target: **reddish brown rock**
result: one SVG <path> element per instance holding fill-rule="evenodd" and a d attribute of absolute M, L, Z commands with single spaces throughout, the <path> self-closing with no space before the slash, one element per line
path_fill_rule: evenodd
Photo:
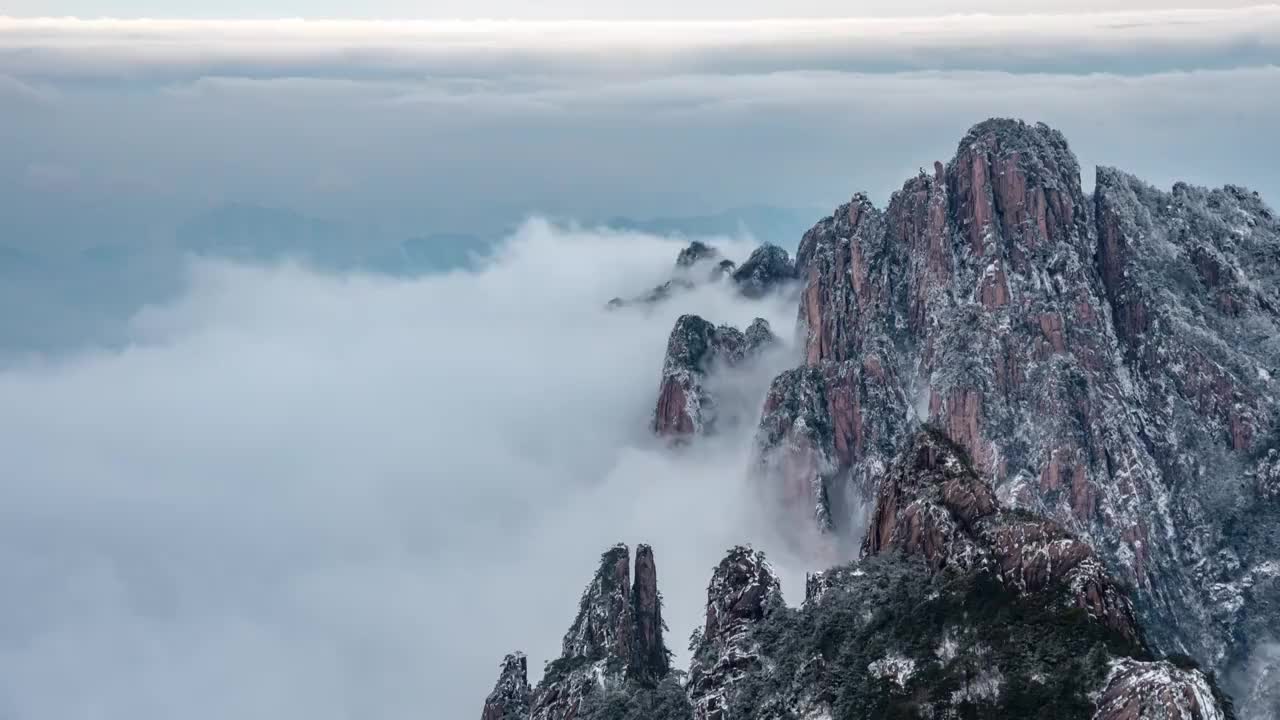
<path fill-rule="evenodd" d="M 635 627 L 631 658 L 628 668 L 629 677 L 643 684 L 652 685 L 670 672 L 670 657 L 663 640 L 664 623 L 662 617 L 660 597 L 658 593 L 656 567 L 652 550 L 649 545 L 641 544 L 636 547 L 635 574 L 632 592 L 632 609 Z"/>
<path fill-rule="evenodd" d="M 669 338 L 651 429 L 659 436 L 678 441 L 688 440 L 696 435 L 714 431 L 718 419 L 716 399 L 706 385 L 706 375 L 719 369 L 733 368 L 752 361 L 776 340 L 765 320 L 757 318 L 745 333 L 727 325 L 717 326 L 695 315 L 684 315 L 678 319 Z"/>
<path fill-rule="evenodd" d="M 1043 125 L 995 119 L 975 126 L 960 143 L 952 160 L 906 181 L 881 213 L 860 195 L 806 232 L 796 262 L 804 287 L 798 311 L 806 368 L 777 377 L 758 431 L 763 479 L 785 525 L 806 517 L 840 544 L 842 529 L 862 527 L 877 479 L 920 422 L 936 426 L 964 448 L 1004 503 L 1047 517 L 1094 548 L 1117 576 L 1133 586 L 1158 648 L 1189 652 L 1207 663 L 1228 657 L 1251 608 L 1280 607 L 1280 601 L 1230 603 L 1222 577 L 1245 583 L 1251 570 L 1280 554 L 1279 540 L 1233 541 L 1231 529 L 1249 525 L 1251 508 L 1221 498 L 1249 485 L 1242 470 L 1280 435 L 1280 255 L 1280 225 L 1257 195 L 1238 188 L 1157 190 L 1117 172 L 1100 168 L 1092 203 L 1082 190 L 1078 163 L 1061 134 Z M 907 537 L 923 549 L 946 545 L 920 514 Z"/>
<path fill-rule="evenodd" d="M 863 546 L 863 555 L 897 552 L 921 558 L 935 573 L 948 568 L 989 571 L 1007 588 L 1020 593 L 1042 593 L 1067 587 L 1071 602 L 1088 612 L 1092 617 L 1130 642 L 1139 642 L 1139 628 L 1129 599 L 1107 574 L 1104 564 L 1088 544 L 1070 535 L 1058 523 L 1003 508 L 988 483 L 979 477 L 961 448 L 937 432 L 919 432 L 883 478 Z"/>
<path fill-rule="evenodd" d="M 1215 697 L 1208 679 L 1198 670 L 1180 668 L 1168 662 L 1146 662 L 1130 659 L 1124 659 L 1114 664 L 1106 687 L 1098 701 L 1098 710 L 1093 720 L 1226 720 L 1226 715 Z"/>

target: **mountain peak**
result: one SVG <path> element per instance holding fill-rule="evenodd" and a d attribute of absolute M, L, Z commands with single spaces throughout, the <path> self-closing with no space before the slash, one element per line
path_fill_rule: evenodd
<path fill-rule="evenodd" d="M 650 546 L 642 544 L 637 547 L 633 578 L 629 547 L 619 542 L 602 554 L 596 571 L 582 595 L 577 616 L 564 638 L 561 657 L 549 664 L 542 680 L 532 694 L 529 717 L 533 720 L 571 720 L 579 715 L 586 704 L 598 698 L 599 693 L 634 688 L 653 689 L 670 674 L 670 655 L 663 641 L 664 625 L 654 555 Z"/>
<path fill-rule="evenodd" d="M 795 266 L 786 250 L 776 245 L 766 243 L 755 250 L 734 272 L 732 276 L 740 291 L 745 297 L 757 299 L 776 289 L 795 278 Z"/>
<path fill-rule="evenodd" d="M 665 625 L 662 617 L 661 598 L 657 585 L 657 574 L 653 551 L 649 545 L 639 544 L 636 549 L 634 582 L 632 588 L 633 636 L 632 653 L 628 668 L 629 677 L 643 684 L 653 685 L 670 673 L 670 655 L 663 641 Z"/>
<path fill-rule="evenodd" d="M 516 652 L 506 655 L 502 663 L 499 678 L 493 690 L 486 700 L 482 714 L 482 720 L 525 720 L 529 712 L 531 690 L 527 678 L 527 659 L 523 653 Z"/>
<path fill-rule="evenodd" d="M 658 400 L 651 420 L 651 429 L 658 436 L 678 441 L 685 441 L 697 435 L 713 432 L 721 418 L 716 397 L 706 383 L 707 376 L 716 370 L 731 369 L 752 361 L 776 341 L 767 321 L 756 317 L 745 333 L 729 325 L 717 326 L 697 315 L 683 315 L 677 320 L 669 337 L 658 394 Z"/>
<path fill-rule="evenodd" d="M 577 616 L 562 642 L 562 657 L 594 661 L 605 659 L 620 663 L 628 663 L 631 657 L 632 624 L 631 599 L 631 577 L 629 548 L 620 542 L 602 554 L 597 571 L 581 597 Z"/>

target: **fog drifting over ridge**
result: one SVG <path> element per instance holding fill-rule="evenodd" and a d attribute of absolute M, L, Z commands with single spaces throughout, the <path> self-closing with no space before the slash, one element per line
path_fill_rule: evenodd
<path fill-rule="evenodd" d="M 94 352 L 0 371 L 0 469 L 6 500 L 0 512 L 0 568 L 7 591 L 0 603 L 0 713 L 12 718 L 457 718 L 476 714 L 503 654 L 519 647 L 530 653 L 535 671 L 554 655 L 599 553 L 616 541 L 653 543 L 675 650 L 698 621 L 709 574 L 727 546 L 764 539 L 744 487 L 749 430 L 687 452 L 671 452 L 648 436 L 666 339 L 677 315 L 688 310 L 743 327 L 758 314 L 789 338 L 795 321 L 794 303 L 775 299 L 748 304 L 723 285 L 704 288 L 657 307 L 605 311 L 603 302 L 617 293 L 640 293 L 666 277 L 682 242 L 647 236 L 567 229 L 533 220 L 481 269 L 415 280 L 320 274 L 294 265 L 260 267 L 196 262 L 187 294 L 135 318 L 134 344 L 118 352 Z M 723 244 L 729 257 L 746 258 L 748 243 Z M 771 370 L 752 380 L 761 400 Z"/>

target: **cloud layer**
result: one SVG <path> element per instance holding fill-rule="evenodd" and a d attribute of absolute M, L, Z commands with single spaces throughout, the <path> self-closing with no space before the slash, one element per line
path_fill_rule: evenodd
<path fill-rule="evenodd" d="M 948 157 L 969 125 L 996 114 L 1049 122 L 1066 132 L 1085 163 L 1117 164 L 1158 183 L 1246 184 L 1275 196 L 1276 144 L 1269 139 L 1280 114 L 1280 5 L 1241 9 L 1044 15 L 689 22 L 355 21 L 0 20 L 0 100 L 6 107 L 6 135 L 0 142 L 0 204 L 18 243 L 56 245 L 160 239 L 185 218 L 223 202 L 249 202 L 292 209 L 372 227 L 400 238 L 423 232 L 499 233 L 531 212 L 592 219 L 703 214 L 739 205 L 830 206 L 862 189 L 882 200 L 918 167 Z"/>
<path fill-rule="evenodd" d="M 12 51 L 6 59 L 11 75 L 116 79 L 122 75 L 160 78 L 229 74 L 340 77 L 346 79 L 444 77 L 570 76 L 708 74 L 810 70 L 877 72 L 928 70 L 998 70 L 1012 72 L 1096 72 L 1134 74 L 1186 69 L 1227 68 L 1273 63 L 1280 54 L 1280 5 L 1215 10 L 1114 11 L 1068 15 L 955 15 L 922 17 L 675 21 L 534 21 L 176 20 L 41 18 L 0 18 L 0 49 Z"/>
<path fill-rule="evenodd" d="M 785 335 L 794 322 L 794 305 L 778 301 L 749 304 L 713 287 L 657 309 L 603 310 L 604 299 L 652 287 L 669 270 L 680 244 L 652 237 L 572 230 L 535 222 L 525 226 L 483 270 L 414 281 L 318 274 L 296 266 L 259 267 L 196 263 L 189 293 L 135 318 L 132 344 L 122 351 L 89 353 L 0 371 L 0 476 L 6 501 L 0 509 L 0 571 L 6 591 L 0 602 L 0 714 L 14 718 L 180 717 L 189 718 L 454 718 L 476 713 L 503 653 L 522 646 L 539 667 L 556 649 L 599 553 L 616 541 L 654 543 L 676 649 L 696 622 L 710 570 L 730 543 L 762 538 L 743 485 L 748 429 L 695 452 L 670 453 L 646 433 L 667 337 L 676 314 L 687 309 L 740 326 L 762 313 Z M 765 372 L 747 390 L 763 399 Z M 745 257 L 746 245 L 728 243 L 726 252 Z"/>

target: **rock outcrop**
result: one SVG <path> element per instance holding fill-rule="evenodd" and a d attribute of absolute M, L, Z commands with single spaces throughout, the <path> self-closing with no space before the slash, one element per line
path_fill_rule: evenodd
<path fill-rule="evenodd" d="M 785 250 L 772 244 L 760 245 L 740 266 L 730 259 L 723 258 L 718 249 L 696 240 L 679 253 L 670 278 L 643 294 L 629 299 L 615 297 L 607 302 L 608 309 L 617 309 L 632 305 L 648 305 L 663 302 L 705 284 L 729 280 L 738 294 L 754 300 L 785 289 L 793 282 L 796 276 L 794 264 Z"/>
<path fill-rule="evenodd" d="M 762 669 L 757 643 L 749 631 L 769 613 L 782 607 L 781 583 L 762 553 L 740 546 L 732 549 L 717 567 L 708 586 L 705 623 L 692 648 L 693 656 L 686 687 L 696 720 L 728 720 L 728 696 L 736 682 L 748 674 Z"/>
<path fill-rule="evenodd" d="M 734 547 L 716 569 L 709 585 L 706 622 L 695 640 L 687 690 L 696 720 L 747 720 L 782 717 L 1023 717 L 1113 720 L 1225 720 L 1233 713 L 1211 677 L 1193 667 L 1151 659 L 1129 599 L 1090 547 L 1045 517 L 1003 506 L 988 483 L 978 476 L 962 448 L 937 430 L 917 433 L 882 478 L 861 561 L 808 575 L 803 608 L 793 611 L 781 601 L 780 583 L 761 553 Z"/>
<path fill-rule="evenodd" d="M 863 545 L 864 556 L 892 552 L 921 557 L 933 573 L 949 568 L 988 573 L 1014 594 L 1065 592 L 1070 602 L 1128 642 L 1139 643 L 1139 630 L 1129 599 L 1109 577 L 1103 563 L 1088 544 L 1072 536 L 1054 522 L 1038 516 L 1001 507 L 991 486 L 977 475 L 961 448 L 939 432 L 919 432 L 880 483 L 877 502 Z"/>
<path fill-rule="evenodd" d="M 681 251 L 677 257 L 676 266 L 682 268 L 689 268 L 705 261 L 718 261 L 720 257 L 719 251 L 712 247 L 700 241 L 693 241 L 688 247 Z"/>
<path fill-rule="evenodd" d="M 1106 688 L 1098 701 L 1099 707 L 1094 720 L 1225 720 L 1226 715 L 1214 690 L 1207 678 L 1198 670 L 1180 668 L 1169 662 L 1142 662 L 1130 659 L 1115 662 Z"/>
<path fill-rule="evenodd" d="M 652 690 L 670 675 L 670 654 L 662 638 L 665 628 L 657 582 L 657 569 L 651 547 L 641 544 L 636 549 L 634 577 L 629 547 L 620 543 L 603 554 L 595 574 L 581 596 L 576 617 L 563 639 L 560 657 L 549 664 L 537 688 L 529 692 L 524 655 L 518 653 L 507 657 L 497 685 L 484 706 L 483 720 L 571 720 L 585 718 L 591 703 L 607 693 Z"/>
<path fill-rule="evenodd" d="M 748 298 L 760 298 L 793 280 L 795 276 L 795 267 L 786 251 L 776 245 L 766 244 L 758 248 L 739 266 L 732 272 L 732 278 L 740 293 Z"/>
<path fill-rule="evenodd" d="M 631 597 L 632 609 L 633 637 L 630 661 L 627 668 L 628 678 L 646 686 L 654 686 L 670 673 L 670 654 L 663 641 L 664 622 L 662 618 L 661 601 L 657 585 L 656 566 L 652 549 L 647 545 L 639 544 L 636 551 L 634 580 Z"/>
<path fill-rule="evenodd" d="M 685 440 L 693 436 L 714 431 L 721 418 L 715 393 L 708 387 L 707 376 L 714 371 L 736 368 L 753 361 L 776 341 L 767 321 L 757 317 L 745 332 L 727 325 L 716 326 L 696 315 L 684 315 L 678 319 L 669 338 L 652 426 L 657 435 L 676 440 Z"/>
<path fill-rule="evenodd" d="M 502 664 L 499 678 L 493 690 L 486 700 L 482 713 L 482 720 L 524 720 L 529 717 L 531 692 L 527 677 L 527 659 L 523 653 L 516 652 L 505 657 Z"/>

